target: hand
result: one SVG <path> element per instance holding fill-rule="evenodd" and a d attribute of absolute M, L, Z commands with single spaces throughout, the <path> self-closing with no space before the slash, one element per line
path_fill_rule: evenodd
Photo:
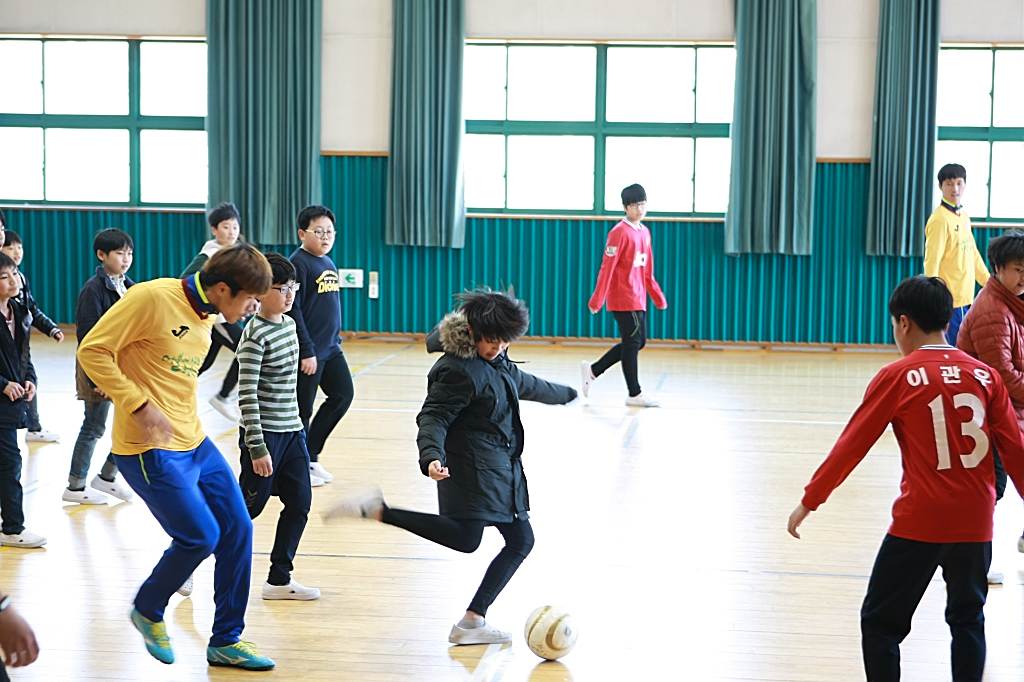
<path fill-rule="evenodd" d="M 599 309 L 596 309 L 592 307 L 589 307 L 591 314 L 597 314 L 599 311 Z"/>
<path fill-rule="evenodd" d="M 36 393 L 36 386 L 32 381 L 27 381 L 25 385 L 25 391 L 24 398 L 26 402 L 30 402 L 34 397 Z"/>
<path fill-rule="evenodd" d="M 798 539 L 801 537 L 797 530 L 804 520 L 810 515 L 811 511 L 801 503 L 797 507 L 791 514 L 788 521 L 788 529 L 789 534 Z"/>
<path fill-rule="evenodd" d="M 664 310 L 668 307 L 667 303 L 665 305 L 661 305 L 655 307 L 660 310 Z"/>
<path fill-rule="evenodd" d="M 272 459 L 269 454 L 252 460 L 253 469 L 256 474 L 264 477 L 268 477 L 272 475 L 273 471 Z"/>
<path fill-rule="evenodd" d="M 13 402 L 22 397 L 25 392 L 25 388 L 15 382 L 8 382 L 7 386 L 3 389 L 3 393 Z"/>
<path fill-rule="evenodd" d="M 109 395 L 104 392 L 103 390 L 98 387 L 93 387 L 93 391 L 101 396 L 106 399 L 109 400 Z"/>
<path fill-rule="evenodd" d="M 150 401 L 144 407 L 135 412 L 132 416 L 143 431 L 149 443 L 158 447 L 166 445 L 172 442 L 174 435 L 173 427 L 162 411 Z"/>
<path fill-rule="evenodd" d="M 300 368 L 303 373 L 307 375 L 313 375 L 317 369 L 317 358 L 314 356 L 300 360 Z"/>
<path fill-rule="evenodd" d="M 449 477 L 448 468 L 441 465 L 440 461 L 434 459 L 428 466 L 428 474 L 434 481 L 439 481 Z"/>
<path fill-rule="evenodd" d="M 64 340 L 64 336 L 62 332 L 63 331 L 57 330 L 53 337 L 56 341 L 58 344 L 63 342 Z"/>
<path fill-rule="evenodd" d="M 4 664 L 11 668 L 27 666 L 37 659 L 39 652 L 39 647 L 34 634 L 30 626 L 13 607 L 9 607 L 0 613 L 0 647 L 5 652 Z"/>

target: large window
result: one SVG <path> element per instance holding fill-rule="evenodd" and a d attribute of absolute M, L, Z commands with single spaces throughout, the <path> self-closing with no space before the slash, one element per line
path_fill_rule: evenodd
<path fill-rule="evenodd" d="M 967 188 L 963 203 L 973 219 L 1024 221 L 1024 203 L 1018 198 L 1024 182 L 1024 92 L 1020 78 L 1024 71 L 1024 48 L 962 47 L 942 47 L 939 56 L 937 121 L 936 169 L 947 163 L 959 163 L 967 168 Z M 935 202 L 940 197 L 936 184 Z"/>
<path fill-rule="evenodd" d="M 637 181 L 647 189 L 649 211 L 656 215 L 721 216 L 727 208 L 730 173 L 729 125 L 732 120 L 735 54 L 733 46 L 471 43 L 465 45 L 464 102 L 466 129 L 463 150 L 467 208 L 485 212 L 621 213 L 620 189 Z"/>
<path fill-rule="evenodd" d="M 0 40 L 0 201 L 36 203 L 202 205 L 207 201 L 206 84 L 206 44 L 200 41 L 17 39 Z"/>

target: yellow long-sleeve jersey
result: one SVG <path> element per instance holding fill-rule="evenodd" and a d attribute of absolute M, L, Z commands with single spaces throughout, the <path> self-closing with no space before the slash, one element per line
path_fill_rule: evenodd
<path fill-rule="evenodd" d="M 958 214 L 941 203 L 933 212 L 926 224 L 925 233 L 926 237 L 924 271 L 927 276 L 938 276 L 945 281 L 954 299 L 954 307 L 970 306 L 975 296 L 975 281 L 983 287 L 989 279 L 990 274 L 975 243 L 969 217 L 962 208 Z"/>
<path fill-rule="evenodd" d="M 216 318 L 199 310 L 205 301 L 192 301 L 186 293 L 185 281 L 165 278 L 134 285 L 126 295 L 104 314 L 79 346 L 78 360 L 89 378 L 110 397 L 115 405 L 112 452 L 118 455 L 135 455 L 157 448 L 179 451 L 191 450 L 199 445 L 205 437 L 197 412 L 197 374 L 211 345 L 211 330 Z M 150 401 L 167 416 L 175 429 L 172 443 L 160 445 L 150 442 L 131 414 Z M 206 298 L 199 288 L 199 298 Z"/>

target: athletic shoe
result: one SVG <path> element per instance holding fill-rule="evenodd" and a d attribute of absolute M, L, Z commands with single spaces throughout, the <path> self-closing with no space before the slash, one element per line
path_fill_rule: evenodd
<path fill-rule="evenodd" d="M 328 472 L 319 462 L 311 462 L 310 467 L 311 476 L 312 474 L 320 478 L 326 483 L 331 483 L 334 479 L 333 475 Z"/>
<path fill-rule="evenodd" d="M 41 429 L 37 431 L 27 431 L 25 438 L 26 442 L 59 442 L 61 435 Z"/>
<path fill-rule="evenodd" d="M 994 571 L 989 571 L 987 575 L 987 583 L 990 585 L 1002 585 L 1004 578 L 1004 574 L 1000 572 Z"/>
<path fill-rule="evenodd" d="M 151 621 L 134 608 L 130 613 L 131 622 L 139 632 L 143 635 L 146 648 L 151 655 L 162 663 L 169 664 L 174 663 L 174 657 L 167 634 L 166 625 L 164 621 L 156 622 Z"/>
<path fill-rule="evenodd" d="M 38 548 L 47 543 L 47 539 L 23 529 L 22 533 L 16 534 L 8 534 L 0 533 L 0 546 L 14 547 L 23 549 Z"/>
<path fill-rule="evenodd" d="M 194 585 L 194 574 L 190 574 L 186 580 L 177 590 L 178 593 L 184 597 L 188 597 L 192 594 Z"/>
<path fill-rule="evenodd" d="M 134 495 L 133 491 L 128 487 L 122 484 L 116 479 L 113 481 L 106 481 L 97 474 L 89 483 L 89 487 L 124 501 L 131 500 Z"/>
<path fill-rule="evenodd" d="M 485 622 L 481 627 L 465 629 L 461 627 L 457 624 L 453 626 L 449 638 L 449 642 L 453 644 L 462 645 L 503 643 L 512 643 L 511 633 L 499 630 Z"/>
<path fill-rule="evenodd" d="M 326 482 L 321 478 L 311 473 L 310 476 L 310 483 L 311 487 L 320 487 L 324 486 Z"/>
<path fill-rule="evenodd" d="M 1023 536 L 1017 540 L 1017 549 L 1019 553 L 1024 553 L 1024 536 Z"/>
<path fill-rule="evenodd" d="M 304 587 L 292 578 L 288 585 L 276 586 L 269 583 L 264 584 L 262 590 L 262 598 L 265 600 L 297 600 L 301 601 L 314 600 L 319 598 L 321 594 L 320 590 L 316 588 Z"/>
<path fill-rule="evenodd" d="M 591 363 L 587 361 L 581 361 L 581 372 L 582 394 L 585 397 L 589 397 L 590 386 L 595 379 L 594 375 L 593 375 Z"/>
<path fill-rule="evenodd" d="M 384 505 L 384 499 L 380 488 L 371 489 L 341 499 L 323 513 L 323 519 L 328 520 L 340 518 L 367 518 L 376 519 Z"/>
<path fill-rule="evenodd" d="M 640 395 L 627 397 L 625 404 L 632 407 L 660 407 L 661 404 L 659 400 L 646 396 L 641 393 Z"/>
<path fill-rule="evenodd" d="M 77 491 L 66 488 L 62 495 L 61 499 L 65 502 L 69 502 L 87 505 L 95 505 L 106 504 L 108 500 L 105 496 L 95 491 L 83 490 Z"/>
<path fill-rule="evenodd" d="M 229 398 L 224 398 L 218 394 L 209 399 L 209 404 L 227 419 L 236 423 L 240 421 L 240 414 L 238 406 Z"/>
<path fill-rule="evenodd" d="M 235 667 L 255 671 L 264 671 L 273 669 L 275 665 L 273 660 L 260 654 L 256 649 L 254 643 L 241 641 L 222 647 L 207 647 L 207 662 L 213 666 Z"/>

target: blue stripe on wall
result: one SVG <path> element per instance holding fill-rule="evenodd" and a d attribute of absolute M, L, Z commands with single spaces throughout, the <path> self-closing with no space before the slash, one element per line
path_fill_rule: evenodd
<path fill-rule="evenodd" d="M 763 255 L 725 256 L 721 223 L 651 222 L 657 276 L 670 302 L 668 311 L 650 311 L 651 339 L 859 344 L 892 343 L 885 305 L 890 291 L 903 278 L 922 270 L 920 259 L 870 258 L 863 254 L 868 168 L 867 164 L 818 164 L 816 178 L 814 255 L 809 257 Z M 513 286 L 532 308 L 531 336 L 608 337 L 617 335 L 610 314 L 590 315 L 586 307 L 599 268 L 605 235 L 615 222 L 559 219 L 469 218 L 464 250 L 388 246 L 383 243 L 386 157 L 331 156 L 322 158 L 323 198 L 338 216 L 338 239 L 331 256 L 339 266 L 380 272 L 380 299 L 369 300 L 366 289 L 341 290 L 344 330 L 416 334 L 428 331 L 453 304 L 453 294 L 476 285 Z M 26 251 L 24 267 L 43 310 L 61 322 L 72 322 L 78 289 L 97 264 L 90 250 L 93 233 L 105 227 L 121 227 L 136 239 L 136 261 L 129 275 L 140 280 L 178 274 L 208 237 L 203 217 L 199 214 L 7 209 L 9 227 L 23 235 Z M 982 250 L 989 237 L 983 229 L 977 237 Z M 295 244 L 273 247 L 287 254 Z"/>

